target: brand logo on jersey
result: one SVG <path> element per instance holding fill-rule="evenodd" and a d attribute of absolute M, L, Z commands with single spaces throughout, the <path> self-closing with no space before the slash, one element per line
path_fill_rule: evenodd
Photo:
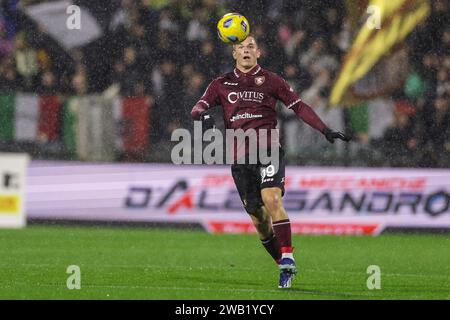
<path fill-rule="evenodd" d="M 230 120 L 230 122 L 233 122 L 237 120 L 244 119 L 262 118 L 262 115 L 257 115 L 245 112 L 245 113 L 238 115 L 233 116 Z"/>
<path fill-rule="evenodd" d="M 255 84 L 259 86 L 261 86 L 265 81 L 265 77 L 263 76 L 258 76 L 260 77 L 255 77 Z"/>
<path fill-rule="evenodd" d="M 261 103 L 264 98 L 264 93 L 252 91 L 244 91 L 240 92 L 230 92 L 227 97 L 229 102 L 233 104 L 237 102 L 239 100 L 255 102 Z"/>
<path fill-rule="evenodd" d="M 225 85 L 236 86 L 238 85 L 238 83 L 228 82 L 224 82 Z"/>

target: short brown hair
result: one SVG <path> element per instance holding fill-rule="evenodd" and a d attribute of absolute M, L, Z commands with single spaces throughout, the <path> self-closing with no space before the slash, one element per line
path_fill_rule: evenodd
<path fill-rule="evenodd" d="M 258 40 L 255 34 L 253 33 L 248 33 L 250 34 L 246 37 L 253 37 L 255 41 L 256 44 L 258 44 Z"/>
<path fill-rule="evenodd" d="M 246 38 L 247 39 L 248 37 L 252 37 L 255 41 L 255 42 L 258 47 L 258 41 L 256 36 L 254 35 L 256 34 L 250 33 L 249 34 Z M 240 44 L 241 42 L 237 42 L 239 43 L 233 44 L 233 50 L 235 46 Z M 241 41 L 243 42 L 244 41 L 246 40 Z"/>

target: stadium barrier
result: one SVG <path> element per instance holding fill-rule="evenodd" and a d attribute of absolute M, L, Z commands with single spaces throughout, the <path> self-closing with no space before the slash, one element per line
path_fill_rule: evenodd
<path fill-rule="evenodd" d="M 221 233 L 251 233 L 256 231 L 244 211 L 233 181 L 228 166 L 179 166 L 167 164 L 94 164 L 75 162 L 32 161 L 29 171 L 27 195 L 27 216 L 35 221 L 46 220 L 128 223 L 160 223 L 201 224 L 206 231 Z M 397 169 L 286 167 L 286 191 L 284 203 L 291 220 L 293 233 L 326 234 L 375 235 L 392 228 L 430 230 L 450 230 L 450 170 L 430 169 Z"/>
<path fill-rule="evenodd" d="M 26 225 L 25 193 L 26 185 L 26 174 L 29 158 L 27 154 L 0 153 L 0 228 L 20 228 Z"/>

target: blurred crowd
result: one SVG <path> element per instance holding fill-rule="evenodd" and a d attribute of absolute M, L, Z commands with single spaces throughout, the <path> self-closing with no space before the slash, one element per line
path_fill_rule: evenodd
<path fill-rule="evenodd" d="M 120 85 L 120 94 L 124 96 L 149 96 L 154 102 L 152 109 L 151 142 L 156 145 L 170 139 L 171 132 L 178 127 L 191 128 L 190 110 L 213 78 L 232 69 L 234 62 L 231 57 L 231 48 L 219 41 L 215 33 L 217 18 L 230 11 L 242 12 L 251 22 L 252 32 L 257 36 L 262 52 L 261 65 L 283 75 L 292 86 L 301 93 L 302 98 L 314 107 L 327 105 L 332 84 L 338 73 L 343 54 L 349 49 L 355 31 L 346 17 L 344 1 L 322 0 L 313 1 L 261 0 L 234 1 L 208 0 L 128 0 L 96 1 L 80 0 L 73 3 L 87 7 L 99 20 L 104 34 L 100 39 L 84 47 L 65 52 L 38 26 L 24 16 L 17 8 L 17 1 L 3 1 L 0 17 L 0 91 L 24 91 L 67 95 L 100 92 L 115 84 Z M 404 87 L 396 96 L 395 122 L 386 131 L 382 138 L 374 141 L 361 139 L 362 143 L 379 150 L 391 165 L 406 165 L 441 166 L 442 154 L 450 155 L 450 127 L 449 94 L 450 48 L 449 9 L 445 0 L 434 0 L 432 4 L 432 14 L 425 22 L 421 23 L 409 37 L 407 43 L 411 68 Z M 293 114 L 281 113 L 281 123 L 293 120 Z"/>
<path fill-rule="evenodd" d="M 381 141 L 374 141 L 374 145 L 380 144 L 392 165 L 407 166 L 409 162 L 422 167 L 450 167 L 450 78 L 450 9 L 447 1 L 433 1 L 432 13 L 428 19 L 417 26 L 408 39 L 410 69 L 402 90 L 397 91 L 394 97 L 395 104 L 394 123 L 385 132 Z"/>

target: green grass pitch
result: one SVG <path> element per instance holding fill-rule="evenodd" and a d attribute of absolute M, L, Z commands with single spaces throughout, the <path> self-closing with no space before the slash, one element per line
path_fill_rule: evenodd
<path fill-rule="evenodd" d="M 450 237 L 443 235 L 384 235 L 377 237 L 325 236 L 294 236 L 295 253 L 300 272 L 291 290 L 277 289 L 278 269 L 260 243 L 256 235 L 213 235 L 198 231 L 119 228 L 32 226 L 21 230 L 0 230 L 0 299 L 219 299 L 436 299 L 450 299 Z M 381 290 L 368 290 L 367 285 L 367 269 L 368 265 L 378 265 L 381 270 Z M 70 275 L 65 272 L 69 265 L 79 265 L 81 272 L 81 290 L 69 290 L 65 284 Z"/>

